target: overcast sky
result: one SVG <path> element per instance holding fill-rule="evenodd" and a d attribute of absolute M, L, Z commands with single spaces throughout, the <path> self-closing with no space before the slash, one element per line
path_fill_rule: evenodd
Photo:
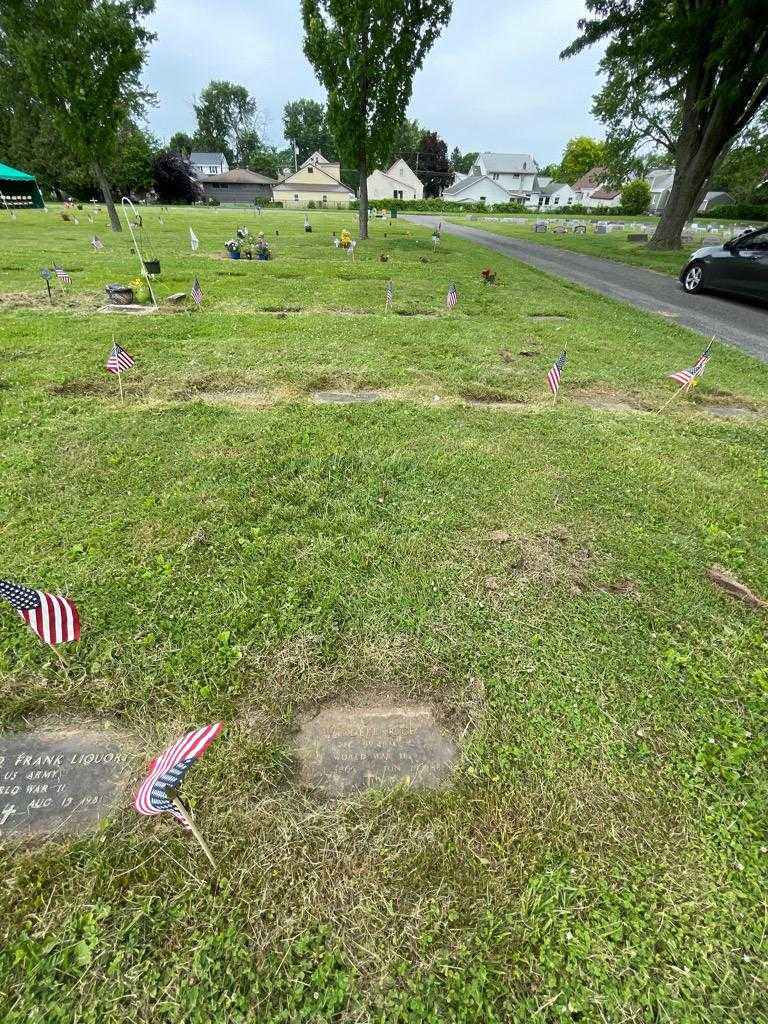
<path fill-rule="evenodd" d="M 583 0 L 454 0 L 453 17 L 416 76 L 409 115 L 444 137 L 450 149 L 532 153 L 542 166 L 560 158 L 566 139 L 580 134 L 603 135 L 590 113 L 593 93 L 597 91 L 596 67 L 601 53 L 595 49 L 563 63 L 558 52 L 575 37 L 577 20 L 584 12 Z M 165 142 L 177 130 L 192 131 L 195 122 L 192 101 L 210 79 L 225 79 L 246 85 L 267 117 L 266 141 L 282 147 L 281 114 L 285 102 L 308 96 L 322 101 L 326 97 L 303 54 L 299 0 L 279 0 L 270 4 L 240 0 L 159 0 L 151 24 L 158 37 L 152 48 L 145 78 L 150 88 L 158 93 L 159 105 L 149 113 L 150 128 Z"/>

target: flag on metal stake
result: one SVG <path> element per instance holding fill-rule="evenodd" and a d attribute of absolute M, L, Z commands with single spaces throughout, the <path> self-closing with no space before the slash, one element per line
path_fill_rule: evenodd
<path fill-rule="evenodd" d="M 393 295 L 394 289 L 393 282 L 390 278 L 387 283 L 386 288 L 386 292 L 385 311 L 392 307 L 393 299 Z"/>
<path fill-rule="evenodd" d="M 0 597 L 8 601 L 43 642 L 51 646 L 80 639 L 80 622 L 77 608 L 69 599 L 42 591 L 30 589 L 8 581 L 0 580 Z"/>
<path fill-rule="evenodd" d="M 712 340 L 693 366 L 668 375 L 672 379 L 684 386 L 690 386 L 695 379 L 702 377 L 710 358 L 710 353 L 712 346 Z"/>
<path fill-rule="evenodd" d="M 199 240 L 194 232 L 190 226 L 189 230 L 191 249 L 192 252 L 197 252 L 199 248 Z"/>
<path fill-rule="evenodd" d="M 201 305 L 203 297 L 201 287 L 198 278 L 195 276 L 191 291 L 191 297 L 197 306 Z"/>
<path fill-rule="evenodd" d="M 452 284 L 449 289 L 447 295 L 447 307 L 450 309 L 457 305 L 458 297 L 456 288 L 455 284 Z"/>
<path fill-rule="evenodd" d="M 102 251 L 104 248 L 104 244 L 98 236 L 94 235 L 91 242 L 92 246 L 95 251 Z"/>

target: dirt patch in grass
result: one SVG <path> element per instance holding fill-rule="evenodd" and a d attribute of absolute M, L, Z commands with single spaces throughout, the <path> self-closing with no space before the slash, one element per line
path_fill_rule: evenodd
<path fill-rule="evenodd" d="M 537 535 L 514 535 L 502 529 L 493 531 L 488 536 L 488 541 L 497 551 L 497 563 L 494 567 L 494 574 L 483 577 L 485 591 L 498 592 L 518 589 L 528 586 L 552 587 L 563 584 L 568 586 L 575 595 L 587 588 L 589 571 L 594 559 L 593 550 L 587 545 L 576 541 L 565 527 L 554 527 L 550 530 Z"/>
<path fill-rule="evenodd" d="M 396 315 L 403 317 L 408 317 L 424 319 L 435 318 L 441 315 L 436 311 L 419 309 L 417 310 L 397 310 Z"/>
<path fill-rule="evenodd" d="M 190 397 L 194 400 L 215 404 L 228 404 L 246 408 L 267 408 L 283 401 L 288 401 L 296 397 L 296 393 L 287 388 L 265 390 L 247 389 L 224 391 L 197 391 Z"/>
<path fill-rule="evenodd" d="M 113 388 L 108 387 L 109 381 L 74 379 L 49 388 L 51 394 L 63 397 L 111 397 Z"/>
<path fill-rule="evenodd" d="M 732 418 L 753 419 L 765 419 L 765 411 L 734 403 L 732 404 L 726 403 L 713 403 L 709 402 L 697 406 L 698 410 L 714 417 L 728 419 Z"/>
<path fill-rule="evenodd" d="M 523 404 L 523 399 L 519 396 L 502 389 L 479 383 L 473 383 L 460 388 L 459 393 L 467 404 L 478 406 L 492 406 L 519 405 Z"/>
<path fill-rule="evenodd" d="M 292 313 L 302 313 L 303 307 L 295 305 L 271 305 L 263 307 L 264 311 L 270 313 L 283 313 L 287 314 Z"/>
<path fill-rule="evenodd" d="M 633 413 L 633 414 L 652 411 L 633 396 L 614 392 L 582 392 L 569 396 L 576 403 L 585 405 L 597 411 L 606 412 Z"/>
<path fill-rule="evenodd" d="M 60 290 L 53 291 L 53 304 L 49 298 L 47 292 L 44 287 L 41 291 L 28 291 L 8 292 L 0 294 L 0 310 L 30 309 L 54 311 L 59 310 L 79 310 L 94 309 L 102 299 L 100 295 L 88 292 L 69 292 L 62 294 Z"/>

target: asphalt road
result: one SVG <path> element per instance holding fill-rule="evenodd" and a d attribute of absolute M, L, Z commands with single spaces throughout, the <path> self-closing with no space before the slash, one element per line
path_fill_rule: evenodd
<path fill-rule="evenodd" d="M 613 261 L 495 234 L 475 228 L 442 221 L 442 232 L 476 243 L 581 286 L 663 316 L 702 334 L 731 344 L 768 363 L 768 310 L 760 306 L 709 294 L 691 295 L 685 293 L 676 278 L 661 273 Z M 405 218 L 424 227 L 432 227 L 440 223 L 440 217 L 409 215 Z"/>

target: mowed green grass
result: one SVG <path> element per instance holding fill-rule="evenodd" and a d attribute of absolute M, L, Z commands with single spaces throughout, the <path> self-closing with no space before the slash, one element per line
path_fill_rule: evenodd
<path fill-rule="evenodd" d="M 332 231 L 354 226 L 353 214 L 316 214 L 307 236 L 300 215 L 187 210 L 144 213 L 150 246 L 163 263 L 159 297 L 201 281 L 204 308 L 128 319 L 97 314 L 103 285 L 135 276 L 129 238 L 97 226 L 107 251 L 90 251 L 91 225 L 64 224 L 55 210 L 0 221 L 0 533 L 3 577 L 71 594 L 83 615 L 83 641 L 65 648 L 65 671 L 8 607 L 0 616 L 0 722 L 7 729 L 47 716 L 107 720 L 136 737 L 135 782 L 149 757 L 186 728 L 224 717 L 228 729 L 184 784 L 202 830 L 222 866 L 215 880 L 199 849 L 172 819 L 140 819 L 126 804 L 91 835 L 0 853 L 0 1005 L 3 1024 L 370 1022 L 758 1022 L 768 1020 L 765 967 L 767 618 L 713 589 L 704 571 L 718 561 L 759 592 L 768 593 L 766 419 L 716 419 L 706 408 L 723 402 L 768 411 L 766 367 L 720 344 L 699 390 L 663 414 L 596 411 L 583 401 L 620 396 L 654 410 L 674 391 L 665 374 L 691 364 L 703 347 L 701 337 L 447 236 L 434 256 L 428 233 L 404 223 L 375 223 L 353 262 L 331 246 Z M 451 786 L 440 792 L 378 791 L 343 804 L 320 801 L 298 786 L 290 738 L 300 716 L 328 698 L 364 702 L 381 696 L 430 702 L 464 745 Z M 221 244 L 243 222 L 267 232 L 276 253 L 270 264 L 224 261 Z M 56 257 L 73 276 L 67 304 L 49 308 L 37 269 Z M 136 359 L 123 402 L 103 366 L 113 335 Z M 314 388 L 380 389 L 377 403 L 332 407 L 311 400 Z M 545 389 L 545 371 L 567 342 L 569 360 L 556 407 Z M 395 282 L 395 312 L 383 315 L 387 278 Z M 455 281 L 460 305 L 447 312 L 444 295 Z M 489 289 L 479 276 L 490 261 L 499 278 Z M 189 254 L 188 225 L 201 237 L 200 254 Z M 244 390 L 237 404 L 208 397 Z"/>
<path fill-rule="evenodd" d="M 677 276 L 691 253 L 701 247 L 703 237 L 712 233 L 707 229 L 693 233 L 694 241 L 683 245 L 680 249 L 668 251 L 649 250 L 646 242 L 628 242 L 628 235 L 646 231 L 651 239 L 659 218 L 646 218 L 590 216 L 575 215 L 569 219 L 588 224 L 588 233 L 575 235 L 570 227 L 565 235 L 554 234 L 554 229 L 562 221 L 565 226 L 565 217 L 550 218 L 549 228 L 546 233 L 534 233 L 534 225 L 539 216 L 530 216 L 524 224 L 503 223 L 482 218 L 475 222 L 470 222 L 466 216 L 447 217 L 449 221 L 540 244 L 613 260 Z M 594 225 L 598 220 L 626 224 L 643 224 L 641 230 L 635 227 L 611 231 L 604 235 L 594 233 Z M 723 241 L 726 236 L 722 231 L 719 236 Z M 547 219 L 546 213 L 541 213 L 541 219 Z"/>

